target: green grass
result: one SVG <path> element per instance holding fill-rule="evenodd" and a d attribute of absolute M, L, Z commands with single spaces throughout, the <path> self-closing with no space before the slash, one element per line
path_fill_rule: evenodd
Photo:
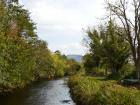
<path fill-rule="evenodd" d="M 140 105 L 140 91 L 134 88 L 129 88 L 121 86 L 116 83 L 116 81 L 105 81 L 104 78 L 96 78 L 85 76 L 76 75 L 76 76 L 71 77 L 68 82 L 71 89 L 72 94 L 75 101 L 80 105 Z"/>

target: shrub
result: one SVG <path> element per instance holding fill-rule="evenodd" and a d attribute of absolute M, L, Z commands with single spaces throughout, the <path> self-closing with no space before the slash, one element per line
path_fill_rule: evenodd
<path fill-rule="evenodd" d="M 134 70 L 134 65 L 130 64 L 125 64 L 127 65 L 124 65 L 120 71 L 121 78 L 124 78 L 129 75 L 133 74 Z"/>

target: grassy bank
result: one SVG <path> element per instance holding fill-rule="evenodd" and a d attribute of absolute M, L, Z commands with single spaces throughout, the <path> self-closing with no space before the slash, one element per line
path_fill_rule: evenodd
<path fill-rule="evenodd" d="M 140 105 L 140 91 L 136 89 L 132 88 L 129 88 L 118 85 L 115 81 L 107 81 L 101 78 L 97 78 L 81 76 L 75 75 L 77 76 L 74 76 L 69 79 L 69 83 L 68 83 L 71 89 L 71 92 L 74 99 L 76 101 L 78 105 Z"/>

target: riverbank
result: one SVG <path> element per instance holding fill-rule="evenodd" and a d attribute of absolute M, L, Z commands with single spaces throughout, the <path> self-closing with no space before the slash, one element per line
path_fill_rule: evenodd
<path fill-rule="evenodd" d="M 97 78 L 85 76 L 79 76 L 77 75 L 70 78 L 68 83 L 71 90 L 71 91 L 73 98 L 78 105 L 140 105 L 140 91 L 134 88 L 129 88 L 121 86 L 116 83 L 116 81 L 105 80 L 102 78 Z"/>
<path fill-rule="evenodd" d="M 37 84 L 43 81 L 44 83 L 44 81 L 48 81 L 61 79 L 64 77 L 53 77 L 51 78 L 41 77 L 37 79 L 35 79 L 25 84 L 24 82 L 24 85 L 20 86 L 22 85 L 18 86 L 18 83 L 17 86 L 11 87 L 5 87 L 1 88 L 0 86 L 0 96 L 6 95 L 13 94 L 17 92 L 19 92 L 25 90 L 35 84 Z"/>

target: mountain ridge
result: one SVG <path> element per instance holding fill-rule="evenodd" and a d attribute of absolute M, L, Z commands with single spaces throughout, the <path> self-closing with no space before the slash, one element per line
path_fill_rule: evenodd
<path fill-rule="evenodd" d="M 81 62 L 83 57 L 82 55 L 78 54 L 71 54 L 67 55 L 68 60 L 69 59 L 73 59 L 77 61 L 77 62 Z"/>

